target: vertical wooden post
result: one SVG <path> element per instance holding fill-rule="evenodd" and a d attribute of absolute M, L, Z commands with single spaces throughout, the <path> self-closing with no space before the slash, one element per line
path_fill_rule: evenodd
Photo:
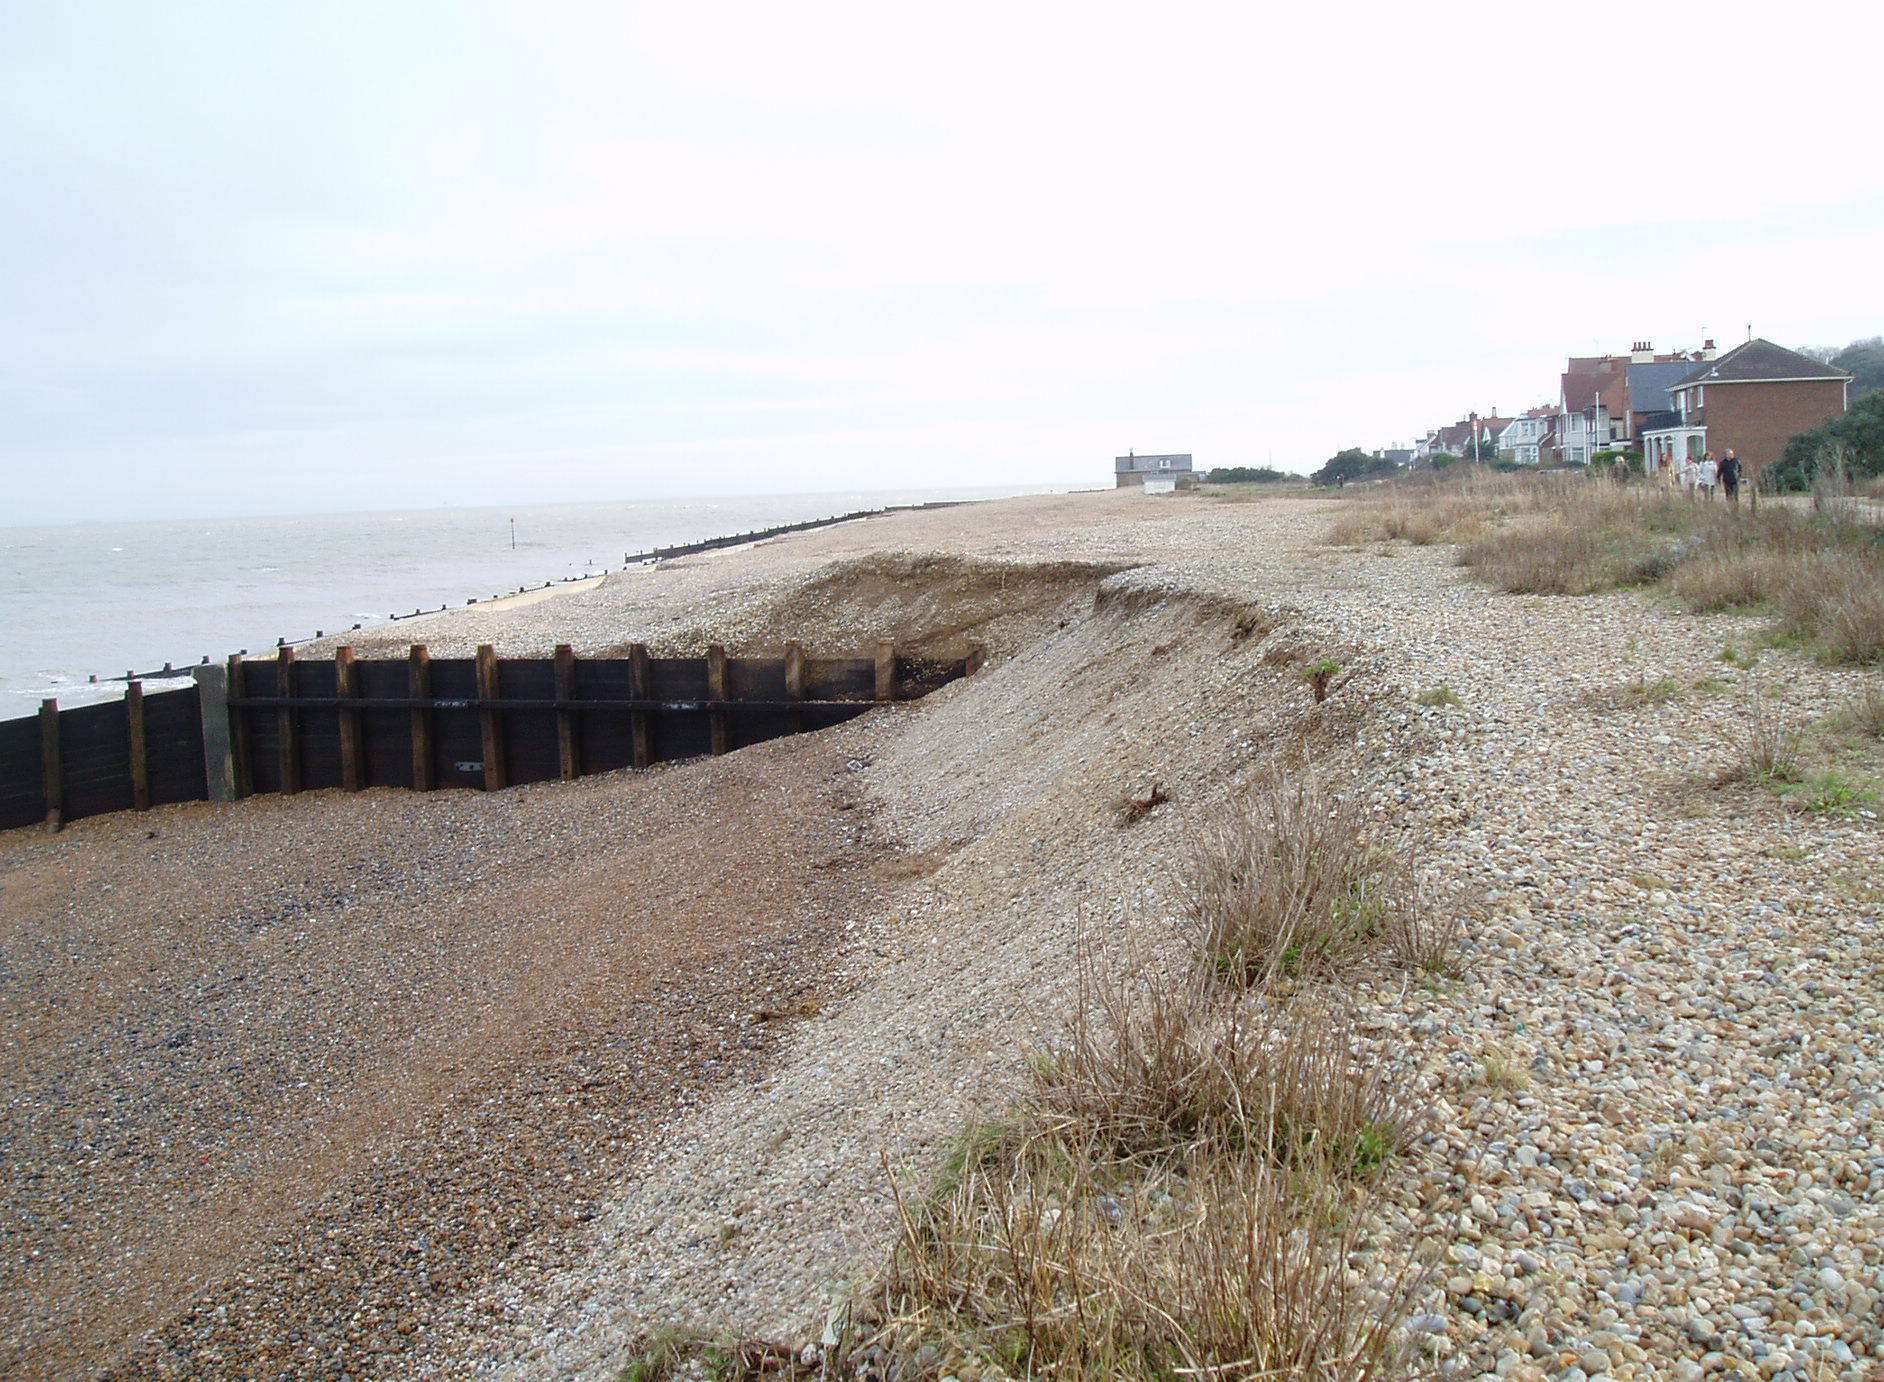
<path fill-rule="evenodd" d="M 646 710 L 638 708 L 631 711 L 631 722 L 634 768 L 645 768 L 649 765 L 651 753 L 649 716 Z M 631 698 L 638 701 L 648 699 L 650 694 L 648 655 L 644 644 L 634 643 L 629 646 L 631 681 Z"/>
<path fill-rule="evenodd" d="M 228 721 L 231 744 L 231 786 L 234 799 L 246 798 L 253 793 L 251 734 L 247 708 L 238 705 L 229 707 Z M 243 693 L 241 654 L 231 654 L 227 661 L 225 686 L 227 698 L 239 699 Z"/>
<path fill-rule="evenodd" d="M 488 791 L 503 789 L 507 783 L 504 758 L 504 740 L 501 712 L 490 704 L 480 709 L 483 751 L 484 788 Z M 497 663 L 493 645 L 479 645 L 476 657 L 477 690 L 480 700 L 491 702 L 500 698 Z"/>
<path fill-rule="evenodd" d="M 365 784 L 360 712 L 343 704 L 336 707 L 338 725 L 342 786 L 346 791 L 361 791 Z M 358 677 L 355 650 L 348 644 L 336 648 L 334 653 L 336 697 L 343 702 L 358 695 Z"/>
<path fill-rule="evenodd" d="M 192 669 L 198 695 L 199 717 L 207 799 L 217 802 L 231 802 L 237 799 L 237 782 L 227 675 L 225 667 L 205 664 Z"/>
<path fill-rule="evenodd" d="M 576 711 L 562 706 L 557 712 L 560 776 L 565 781 L 573 780 L 580 775 L 580 749 Z M 574 701 L 576 694 L 576 661 L 572 646 L 562 643 L 555 648 L 555 683 L 557 700 Z"/>
<path fill-rule="evenodd" d="M 300 791 L 300 764 L 296 715 L 291 706 L 283 705 L 278 712 L 279 770 L 282 792 L 291 794 Z M 291 647 L 283 645 L 277 651 L 277 695 L 287 698 L 294 696 L 293 671 L 294 653 Z"/>
<path fill-rule="evenodd" d="M 432 735 L 432 712 L 427 706 L 414 706 L 410 713 L 410 736 L 412 785 L 414 790 L 429 791 L 434 787 Z M 424 645 L 410 645 L 408 662 L 409 694 L 414 700 L 425 700 L 430 698 L 429 653 Z"/>
<path fill-rule="evenodd" d="M 141 682 L 132 679 L 127 685 L 125 700 L 133 808 L 140 811 L 147 810 L 150 804 L 148 761 L 143 698 Z"/>
<path fill-rule="evenodd" d="M 708 710 L 712 753 L 717 756 L 726 753 L 730 748 L 728 716 L 724 704 L 727 699 L 727 658 L 723 646 L 716 643 L 708 646 L 706 654 L 707 662 L 707 692 L 709 701 L 716 703 Z"/>
<path fill-rule="evenodd" d="M 805 655 L 800 643 L 795 640 L 786 643 L 785 656 L 786 697 L 792 700 L 802 700 L 805 693 Z M 801 732 L 804 726 L 802 711 L 795 709 L 790 712 L 790 728 L 793 733 Z"/>
<path fill-rule="evenodd" d="M 894 641 L 884 640 L 876 643 L 874 659 L 874 699 L 879 702 L 888 702 L 896 700 L 896 656 Z"/>
<path fill-rule="evenodd" d="M 63 784 L 58 703 L 55 698 L 42 699 L 40 711 L 43 789 L 46 808 L 45 824 L 48 831 L 58 832 L 63 822 Z"/>

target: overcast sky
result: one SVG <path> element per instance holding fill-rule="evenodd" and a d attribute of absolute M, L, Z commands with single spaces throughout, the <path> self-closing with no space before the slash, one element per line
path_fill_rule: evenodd
<path fill-rule="evenodd" d="M 1257 462 L 1308 470 L 1341 446 L 1400 443 L 1471 408 L 1513 410 L 1552 398 L 1563 354 L 1763 335 L 1791 344 L 1838 343 L 1884 330 L 1884 159 L 1877 154 L 1880 5 L 1307 6 L 663 4 L 145 3 L 0 0 L 0 468 L 6 475 L 0 522 L 1002 482 L 1109 483 L 1110 457 L 1127 449 L 1193 451 L 1200 466 Z"/>

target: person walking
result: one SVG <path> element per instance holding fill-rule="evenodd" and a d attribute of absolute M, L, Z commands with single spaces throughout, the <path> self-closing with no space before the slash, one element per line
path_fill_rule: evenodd
<path fill-rule="evenodd" d="M 1741 475 L 1741 464 L 1733 448 L 1729 448 L 1725 456 L 1719 464 L 1718 471 L 1720 483 L 1727 500 L 1737 508 Z"/>
<path fill-rule="evenodd" d="M 1684 496 L 1692 498 L 1694 494 L 1699 460 L 1690 452 L 1682 456 L 1678 465 L 1680 487 Z"/>
<path fill-rule="evenodd" d="M 1698 464 L 1696 482 L 1702 497 L 1709 500 L 1713 498 L 1718 476 L 1717 464 L 1711 450 L 1704 453 Z"/>

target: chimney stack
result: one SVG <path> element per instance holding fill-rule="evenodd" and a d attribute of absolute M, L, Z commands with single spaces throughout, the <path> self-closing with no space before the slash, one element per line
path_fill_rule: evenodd
<path fill-rule="evenodd" d="M 1709 337 L 1704 342 L 1701 354 L 1703 361 L 1711 361 L 1718 357 L 1715 340 Z"/>
<path fill-rule="evenodd" d="M 1639 340 L 1632 343 L 1632 363 L 1649 363 L 1653 361 L 1653 350 L 1651 341 Z"/>

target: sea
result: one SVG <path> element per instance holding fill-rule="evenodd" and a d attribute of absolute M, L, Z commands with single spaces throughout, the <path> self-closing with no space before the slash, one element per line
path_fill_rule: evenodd
<path fill-rule="evenodd" d="M 48 696 L 65 706 L 122 696 L 125 673 L 147 674 L 168 664 L 179 670 L 243 650 L 264 657 L 278 644 L 385 622 L 394 617 L 620 568 L 626 554 L 862 510 L 918 503 L 1052 492 L 1065 487 L 1017 486 L 380 511 L 277 517 L 190 519 L 0 529 L 0 720 L 32 714 Z M 169 684 L 149 680 L 147 692 Z"/>

